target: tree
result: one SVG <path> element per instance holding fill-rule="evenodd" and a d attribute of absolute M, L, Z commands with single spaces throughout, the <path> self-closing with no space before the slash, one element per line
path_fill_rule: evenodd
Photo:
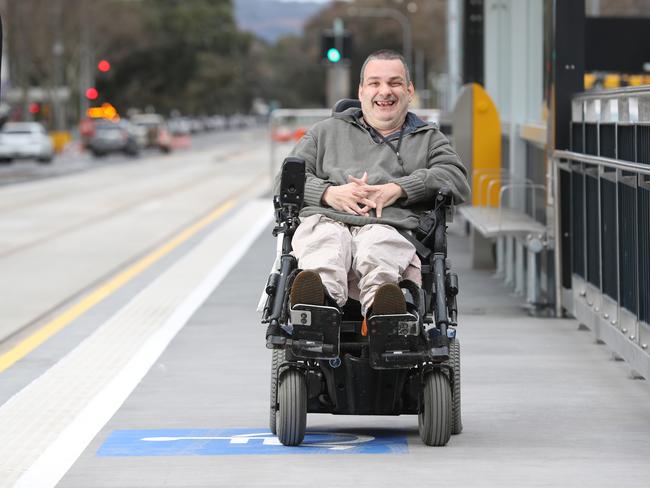
<path fill-rule="evenodd" d="M 33 87 L 44 88 L 51 98 L 56 85 L 70 88 L 70 97 L 66 103 L 67 125 L 76 120 L 79 113 L 80 103 L 89 81 L 85 79 L 84 73 L 94 68 L 95 52 L 122 52 L 132 45 L 142 43 L 137 4 L 130 2 L 117 2 L 112 0 L 53 0 L 8 0 L 2 6 L 12 88 L 19 88 L 23 92 L 22 113 L 17 113 L 16 117 L 27 117 L 28 89 Z M 54 105 L 51 99 L 45 99 L 45 122 L 52 124 Z"/>
<path fill-rule="evenodd" d="M 251 43 L 250 35 L 239 32 L 234 21 L 231 0 L 146 0 L 141 3 L 141 14 L 144 19 L 144 30 L 148 41 L 125 53 L 116 63 L 112 75 L 103 85 L 107 95 L 120 107 L 142 107 L 153 106 L 158 111 L 166 113 L 176 109 L 190 114 L 226 113 L 247 110 L 250 102 L 250 89 L 246 84 L 243 70 Z"/>
<path fill-rule="evenodd" d="M 279 39 L 274 46 L 266 47 L 257 68 L 257 73 L 259 82 L 257 92 L 260 97 L 277 102 L 283 107 L 323 107 L 325 102 L 325 70 L 319 58 L 317 45 L 305 37 L 286 36 Z"/>

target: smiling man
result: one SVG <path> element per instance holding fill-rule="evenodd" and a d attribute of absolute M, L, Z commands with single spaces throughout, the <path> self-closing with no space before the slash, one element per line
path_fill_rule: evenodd
<path fill-rule="evenodd" d="M 420 263 L 413 245 L 398 230 L 416 229 L 420 215 L 430 208 L 437 191 L 444 186 L 450 189 L 457 204 L 467 200 L 470 192 L 465 168 L 445 137 L 434 124 L 425 123 L 407 109 L 415 91 L 404 59 L 397 51 L 381 50 L 370 55 L 363 64 L 358 94 L 362 108 L 351 108 L 315 125 L 298 143 L 291 155 L 306 160 L 305 205 L 300 213 L 301 223 L 293 237 L 292 245 L 301 271 L 295 279 L 291 292 L 291 305 L 302 303 L 320 305 L 333 302 L 341 308 L 350 297 L 360 300 L 363 316 L 406 312 L 406 303 L 400 286 L 421 284 Z"/>

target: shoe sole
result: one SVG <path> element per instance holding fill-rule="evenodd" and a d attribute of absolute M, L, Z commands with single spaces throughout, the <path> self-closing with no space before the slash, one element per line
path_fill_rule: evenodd
<path fill-rule="evenodd" d="M 292 306 L 297 304 L 318 305 L 324 305 L 325 298 L 323 285 L 319 275 L 315 272 L 306 270 L 308 271 L 301 271 L 296 277 L 292 285 L 290 297 Z"/>
<path fill-rule="evenodd" d="M 373 314 L 378 315 L 401 314 L 406 314 L 406 302 L 401 289 L 397 285 L 389 283 L 380 286 L 376 293 L 372 309 Z"/>

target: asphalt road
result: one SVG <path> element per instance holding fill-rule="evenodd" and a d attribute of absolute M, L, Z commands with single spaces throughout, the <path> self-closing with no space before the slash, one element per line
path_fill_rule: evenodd
<path fill-rule="evenodd" d="M 87 151 L 82 151 L 79 142 L 72 142 L 63 153 L 56 155 L 51 163 L 45 164 L 30 159 L 22 160 L 16 160 L 10 163 L 0 163 L 0 186 L 26 182 L 47 178 L 58 177 L 112 165 L 135 164 L 160 157 L 162 152 L 152 149 L 142 150 L 139 155 L 134 157 L 118 153 L 111 154 L 100 158 L 95 157 Z M 206 149 L 222 144 L 232 138 L 236 138 L 243 132 L 260 129 L 235 129 L 227 130 L 206 132 L 195 134 L 190 137 L 190 146 L 177 151 L 183 153 L 189 153 Z"/>
<path fill-rule="evenodd" d="M 2 341 L 51 319 L 57 311 L 133 261 L 182 227 L 190 224 L 218 205 L 236 197 L 247 189 L 263 186 L 268 180 L 267 145 L 263 128 L 254 130 L 206 135 L 190 148 L 169 154 L 149 153 L 138 159 L 108 158 L 97 161 L 84 156 L 58 161 L 47 167 L 30 167 L 28 163 L 15 163 L 4 169 L 25 168 L 24 181 L 0 186 L 0 274 L 6 278 L 0 282 L 0 293 L 3 297 L 0 318 L 0 350 L 7 347 Z"/>

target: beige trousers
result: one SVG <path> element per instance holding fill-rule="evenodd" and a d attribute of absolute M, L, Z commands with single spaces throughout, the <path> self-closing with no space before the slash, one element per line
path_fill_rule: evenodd
<path fill-rule="evenodd" d="M 320 214 L 303 218 L 292 239 L 293 251 L 298 260 L 299 268 L 312 270 L 318 272 L 327 291 L 339 306 L 343 306 L 349 297 L 360 301 L 364 317 L 372 304 L 378 287 L 386 283 L 397 283 L 405 278 L 421 285 L 420 261 L 416 254 L 415 247 L 391 226 L 380 224 L 371 224 L 363 226 L 350 226 L 333 220 Z"/>

